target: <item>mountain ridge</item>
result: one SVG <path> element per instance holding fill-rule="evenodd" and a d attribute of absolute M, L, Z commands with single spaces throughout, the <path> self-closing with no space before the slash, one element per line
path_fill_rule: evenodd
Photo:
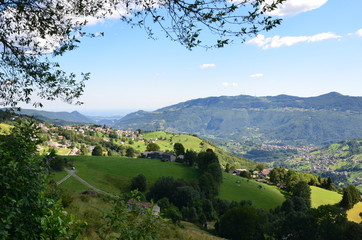
<path fill-rule="evenodd" d="M 362 133 L 362 97 L 347 96 L 336 92 L 333 92 L 314 97 L 300 97 L 285 95 L 258 97 L 245 95 L 213 97 L 195 99 L 158 109 L 152 112 L 138 111 L 127 115 L 115 123 L 115 127 L 148 130 L 161 130 L 175 132 L 183 132 L 200 134 L 201 136 L 213 139 L 242 140 L 256 139 L 261 141 L 290 142 L 297 144 L 326 144 L 330 142 L 359 137 Z"/>
<path fill-rule="evenodd" d="M 22 109 L 18 111 L 15 111 L 15 113 L 30 116 L 43 121 L 55 124 L 62 125 L 69 125 L 80 124 L 93 123 L 95 122 L 77 111 L 68 112 L 64 111 L 56 112 L 42 110 L 28 109 Z"/>

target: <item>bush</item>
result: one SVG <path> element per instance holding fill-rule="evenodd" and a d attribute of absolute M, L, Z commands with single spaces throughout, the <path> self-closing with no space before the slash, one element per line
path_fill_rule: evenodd
<path fill-rule="evenodd" d="M 146 191 L 147 186 L 147 182 L 146 177 L 142 174 L 140 174 L 132 178 L 130 189 L 133 190 L 137 189 L 142 192 Z"/>

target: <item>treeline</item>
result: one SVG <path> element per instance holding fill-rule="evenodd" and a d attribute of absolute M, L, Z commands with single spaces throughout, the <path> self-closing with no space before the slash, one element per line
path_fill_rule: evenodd
<path fill-rule="evenodd" d="M 292 169 L 279 168 L 275 168 L 270 171 L 269 178 L 270 176 L 270 181 L 274 184 L 280 186 L 289 190 L 297 183 L 301 181 L 305 182 L 312 186 L 316 186 L 322 188 L 333 191 L 337 191 L 338 190 L 330 177 L 324 178 L 315 175 L 310 173 L 298 172 Z"/>
<path fill-rule="evenodd" d="M 207 221 L 215 220 L 225 209 L 223 200 L 216 199 L 219 193 L 219 187 L 222 181 L 222 170 L 219 163 L 217 155 L 210 149 L 197 153 L 190 151 L 186 151 L 184 161 L 192 165 L 196 164 L 200 172 L 200 177 L 195 181 L 188 182 L 182 179 L 175 179 L 172 177 L 161 177 L 151 186 L 149 192 L 146 193 L 144 199 L 157 202 L 161 209 L 164 217 L 171 218 L 174 223 L 178 223 L 182 220 L 203 224 Z M 146 180 L 144 176 L 140 175 L 132 179 L 131 189 L 145 190 Z"/>

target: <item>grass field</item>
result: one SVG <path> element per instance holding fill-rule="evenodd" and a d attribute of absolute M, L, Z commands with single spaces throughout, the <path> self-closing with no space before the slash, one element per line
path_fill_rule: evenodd
<path fill-rule="evenodd" d="M 66 176 L 67 176 L 67 173 L 65 171 L 61 171 L 59 172 L 52 172 L 50 177 L 56 182 L 62 179 Z"/>
<path fill-rule="evenodd" d="M 320 207 L 318 206 L 330 204 L 332 205 L 337 203 L 341 201 L 342 197 L 342 195 L 335 192 L 312 186 L 311 187 L 311 197 L 312 207 L 315 208 Z"/>
<path fill-rule="evenodd" d="M 153 183 L 161 176 L 171 176 L 175 178 L 182 178 L 188 180 L 195 179 L 200 175 L 197 169 L 190 168 L 182 164 L 173 162 L 162 162 L 157 159 L 144 159 L 121 157 L 103 157 L 81 156 L 74 156 L 72 157 L 67 157 L 67 159 L 75 160 L 74 164 L 77 170 L 77 174 L 82 178 L 91 184 L 105 191 L 113 193 L 118 193 L 122 190 L 126 190 L 130 183 L 131 178 L 141 173 L 145 175 L 148 183 Z"/>
<path fill-rule="evenodd" d="M 4 123 L 0 123 L 0 135 L 5 135 L 9 134 L 12 127 L 13 126 Z"/>
<path fill-rule="evenodd" d="M 278 189 L 277 187 L 257 182 L 253 180 L 250 180 L 229 174 L 223 173 L 223 182 L 220 188 L 220 198 L 228 200 L 240 201 L 243 200 L 248 200 L 252 201 L 254 206 L 265 209 L 272 209 L 276 207 L 281 205 L 285 199 L 283 195 Z"/>
<path fill-rule="evenodd" d="M 141 159 L 121 157 L 103 157 L 81 156 L 70 156 L 66 159 L 73 160 L 77 170 L 77 174 L 89 183 L 102 190 L 116 194 L 126 190 L 129 186 L 131 178 L 141 173 L 145 175 L 149 184 L 155 182 L 160 176 L 171 176 L 175 178 L 182 178 L 188 180 L 197 179 L 199 175 L 198 170 L 179 163 L 171 162 L 162 162 L 157 159 Z M 248 181 L 240 177 L 224 173 L 224 177 L 223 182 L 220 188 L 220 198 L 234 201 L 249 200 L 257 207 L 267 209 L 275 208 L 277 206 L 281 205 L 285 198 L 276 187 L 257 182 L 252 180 Z M 78 182 L 72 177 L 60 185 L 64 188 L 78 192 L 87 190 L 87 187 Z M 59 180 L 61 173 L 57 173 L 56 177 Z"/>
<path fill-rule="evenodd" d="M 347 216 L 349 220 L 357 223 L 361 223 L 362 221 L 362 219 L 360 215 L 359 215 L 362 211 L 362 202 L 357 203 L 352 209 L 351 209 L 347 211 Z"/>

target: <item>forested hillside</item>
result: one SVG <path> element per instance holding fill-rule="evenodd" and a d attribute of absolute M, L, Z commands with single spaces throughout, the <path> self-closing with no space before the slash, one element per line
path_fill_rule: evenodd
<path fill-rule="evenodd" d="M 334 92 L 316 97 L 305 98 L 282 95 L 274 97 L 255 97 L 242 95 L 231 97 L 214 97 L 192 100 L 164 108 L 151 112 L 139 111 L 128 115 L 116 122 L 115 126 L 122 129 L 164 130 L 165 131 L 195 133 L 211 139 L 238 140 L 236 141 L 248 140 L 274 142 L 281 142 L 291 144 L 325 144 L 346 139 L 362 137 L 362 98 L 346 96 Z"/>

